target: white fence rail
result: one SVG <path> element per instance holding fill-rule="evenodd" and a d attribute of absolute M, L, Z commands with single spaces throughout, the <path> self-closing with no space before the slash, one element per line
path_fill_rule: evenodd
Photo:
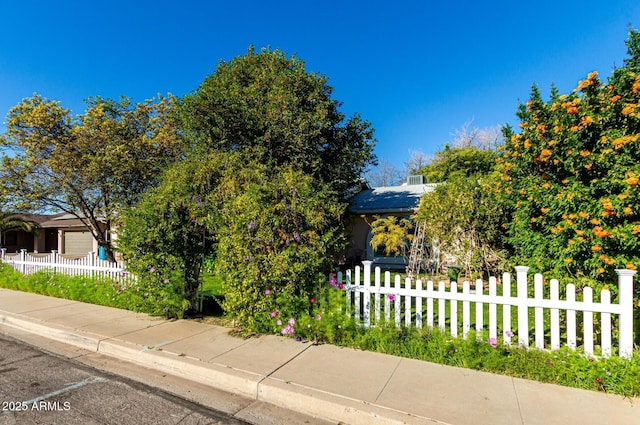
<path fill-rule="evenodd" d="M 56 272 L 74 276 L 96 276 L 98 275 L 115 279 L 119 279 L 128 274 L 125 270 L 124 264 L 120 263 L 101 260 L 98 258 L 95 252 L 89 252 L 86 256 L 78 258 L 67 258 L 54 251 L 46 255 L 32 255 L 23 250 L 16 254 L 7 254 L 3 247 L 0 256 L 1 261 L 10 265 L 16 270 L 24 274 L 31 274 L 43 270 L 50 270 Z"/>
<path fill-rule="evenodd" d="M 549 281 L 548 299 L 544 297 L 544 284 L 542 275 L 536 274 L 533 280 L 534 295 L 531 299 L 528 294 L 529 283 L 527 273 L 529 267 L 516 267 L 515 297 L 512 295 L 511 274 L 505 273 L 499 285 L 495 277 L 490 278 L 487 289 L 481 280 L 476 281 L 473 290 L 469 280 L 461 284 L 455 283 L 426 281 L 426 288 L 419 279 L 414 282 L 407 278 L 403 283 L 397 274 L 392 284 L 390 272 L 385 272 L 382 282 L 380 268 L 376 268 L 372 279 L 370 261 L 363 261 L 363 268 L 356 267 L 353 274 L 349 269 L 344 276 L 338 274 L 338 280 L 345 284 L 348 301 L 352 307 L 355 319 L 367 327 L 382 321 L 393 321 L 399 327 L 403 320 L 405 325 L 437 327 L 448 332 L 453 336 L 467 337 L 473 326 L 478 337 L 487 337 L 491 343 L 497 343 L 498 331 L 506 345 L 516 341 L 520 347 L 529 347 L 532 342 L 537 349 L 559 349 L 562 344 L 574 349 L 580 345 L 586 354 L 593 355 L 595 346 L 600 345 L 601 356 L 610 356 L 613 352 L 612 336 L 617 330 L 618 342 L 617 352 L 620 357 L 630 358 L 633 351 L 633 277 L 636 272 L 632 270 L 616 270 L 618 277 L 617 303 L 611 303 L 611 292 L 606 288 L 600 292 L 599 302 L 595 302 L 592 288 L 585 287 L 580 298 L 576 298 L 576 287 L 572 284 L 566 285 L 566 298 L 561 300 L 559 280 L 553 279 Z M 499 305 L 502 315 L 500 322 L 498 315 Z M 471 315 L 473 310 L 476 315 L 472 323 Z M 617 327 L 611 326 L 617 317 Z M 530 337 L 530 318 L 533 324 Z M 483 323 L 488 315 L 488 325 Z M 512 317 L 513 308 L 516 315 Z M 499 286 L 503 289 L 498 293 Z"/>

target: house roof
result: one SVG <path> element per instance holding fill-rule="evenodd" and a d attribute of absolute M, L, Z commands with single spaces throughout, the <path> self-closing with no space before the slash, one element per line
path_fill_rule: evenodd
<path fill-rule="evenodd" d="M 84 223 L 74 215 L 67 213 L 62 213 L 50 216 L 49 215 L 49 220 L 40 223 L 41 227 L 46 228 L 62 228 L 83 227 L 87 227 Z"/>
<path fill-rule="evenodd" d="M 418 208 L 421 197 L 426 193 L 432 192 L 438 184 L 432 183 L 430 184 L 419 184 L 383 187 L 372 189 L 363 190 L 352 197 L 350 201 L 349 211 L 353 213 L 360 214 L 395 213 L 407 213 L 415 211 Z"/>

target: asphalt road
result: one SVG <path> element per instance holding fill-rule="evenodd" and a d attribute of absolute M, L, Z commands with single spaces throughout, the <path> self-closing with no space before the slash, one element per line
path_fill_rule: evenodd
<path fill-rule="evenodd" d="M 0 336 L 0 424 L 121 424 L 125 425 L 162 424 L 219 424 L 242 425 L 249 423 L 219 412 L 124 377 L 100 371 L 70 359 L 55 355 L 10 338 Z"/>

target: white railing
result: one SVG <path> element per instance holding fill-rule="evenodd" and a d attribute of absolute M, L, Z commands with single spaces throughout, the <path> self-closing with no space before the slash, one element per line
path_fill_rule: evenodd
<path fill-rule="evenodd" d="M 124 276 L 128 276 L 123 263 L 105 261 L 98 258 L 95 252 L 89 252 L 86 256 L 78 258 L 67 258 L 61 255 L 55 250 L 46 255 L 30 254 L 24 249 L 15 255 L 7 254 L 3 247 L 0 254 L 0 260 L 5 263 L 11 265 L 15 270 L 25 274 L 31 274 L 43 270 L 50 270 L 59 273 L 75 276 L 94 276 L 98 275 L 115 279 L 120 279 Z"/>
<path fill-rule="evenodd" d="M 533 280 L 534 295 L 531 299 L 528 294 L 529 283 L 527 275 L 528 267 L 516 267 L 516 278 L 515 297 L 511 293 L 511 274 L 505 273 L 499 285 L 495 277 L 489 278 L 488 293 L 482 280 L 476 281 L 473 290 L 470 282 L 456 283 L 426 281 L 426 288 L 419 279 L 414 282 L 407 278 L 402 285 L 400 276 L 396 275 L 392 285 L 391 273 L 386 271 L 382 282 L 380 268 L 376 268 L 372 279 L 370 261 L 363 261 L 363 268 L 356 267 L 353 273 L 348 269 L 346 275 L 338 274 L 338 280 L 344 283 L 355 320 L 367 327 L 382 321 L 393 321 L 399 327 L 404 316 L 404 325 L 438 327 L 449 332 L 454 337 L 460 335 L 467 338 L 473 323 L 477 338 L 487 337 L 492 344 L 496 344 L 499 330 L 505 344 L 510 345 L 514 340 L 522 347 L 529 347 L 532 342 L 537 349 L 559 349 L 562 343 L 574 350 L 580 344 L 586 355 L 594 355 L 594 345 L 598 342 L 603 356 L 612 355 L 612 315 L 617 316 L 618 356 L 629 359 L 633 351 L 633 277 L 636 272 L 632 270 L 616 270 L 618 277 L 617 303 L 612 303 L 610 290 L 604 288 L 600 293 L 600 302 L 594 302 L 593 290 L 587 287 L 583 288 L 581 299 L 576 298 L 576 287 L 572 284 L 566 284 L 566 299 L 560 299 L 560 283 L 556 278 L 549 281 L 548 299 L 544 297 L 544 284 L 542 275 L 536 274 Z M 530 339 L 530 317 L 533 322 L 533 335 Z M 498 323 L 498 309 L 500 305 L 502 320 Z M 471 311 L 475 309 L 475 319 L 472 324 Z M 485 328 L 484 322 L 486 312 L 488 316 L 488 323 Z M 512 308 L 516 308 L 516 316 L 512 318 Z M 593 336 L 600 334 L 600 341 Z M 497 294 L 500 285 L 502 294 Z M 461 311 L 462 320 L 458 319 Z"/>

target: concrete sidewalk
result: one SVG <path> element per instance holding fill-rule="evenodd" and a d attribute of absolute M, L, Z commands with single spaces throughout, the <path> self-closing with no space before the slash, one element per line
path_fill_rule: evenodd
<path fill-rule="evenodd" d="M 337 423 L 355 424 L 428 424 L 441 423 L 461 425 L 568 424 L 640 424 L 640 399 L 627 399 L 614 395 L 575 389 L 386 355 L 326 345 L 315 345 L 275 336 L 267 336 L 245 339 L 229 336 L 227 328 L 185 320 L 165 320 L 133 312 L 15 291 L 0 289 L 0 330 L 17 329 L 191 380 L 218 389 L 272 404 Z"/>

